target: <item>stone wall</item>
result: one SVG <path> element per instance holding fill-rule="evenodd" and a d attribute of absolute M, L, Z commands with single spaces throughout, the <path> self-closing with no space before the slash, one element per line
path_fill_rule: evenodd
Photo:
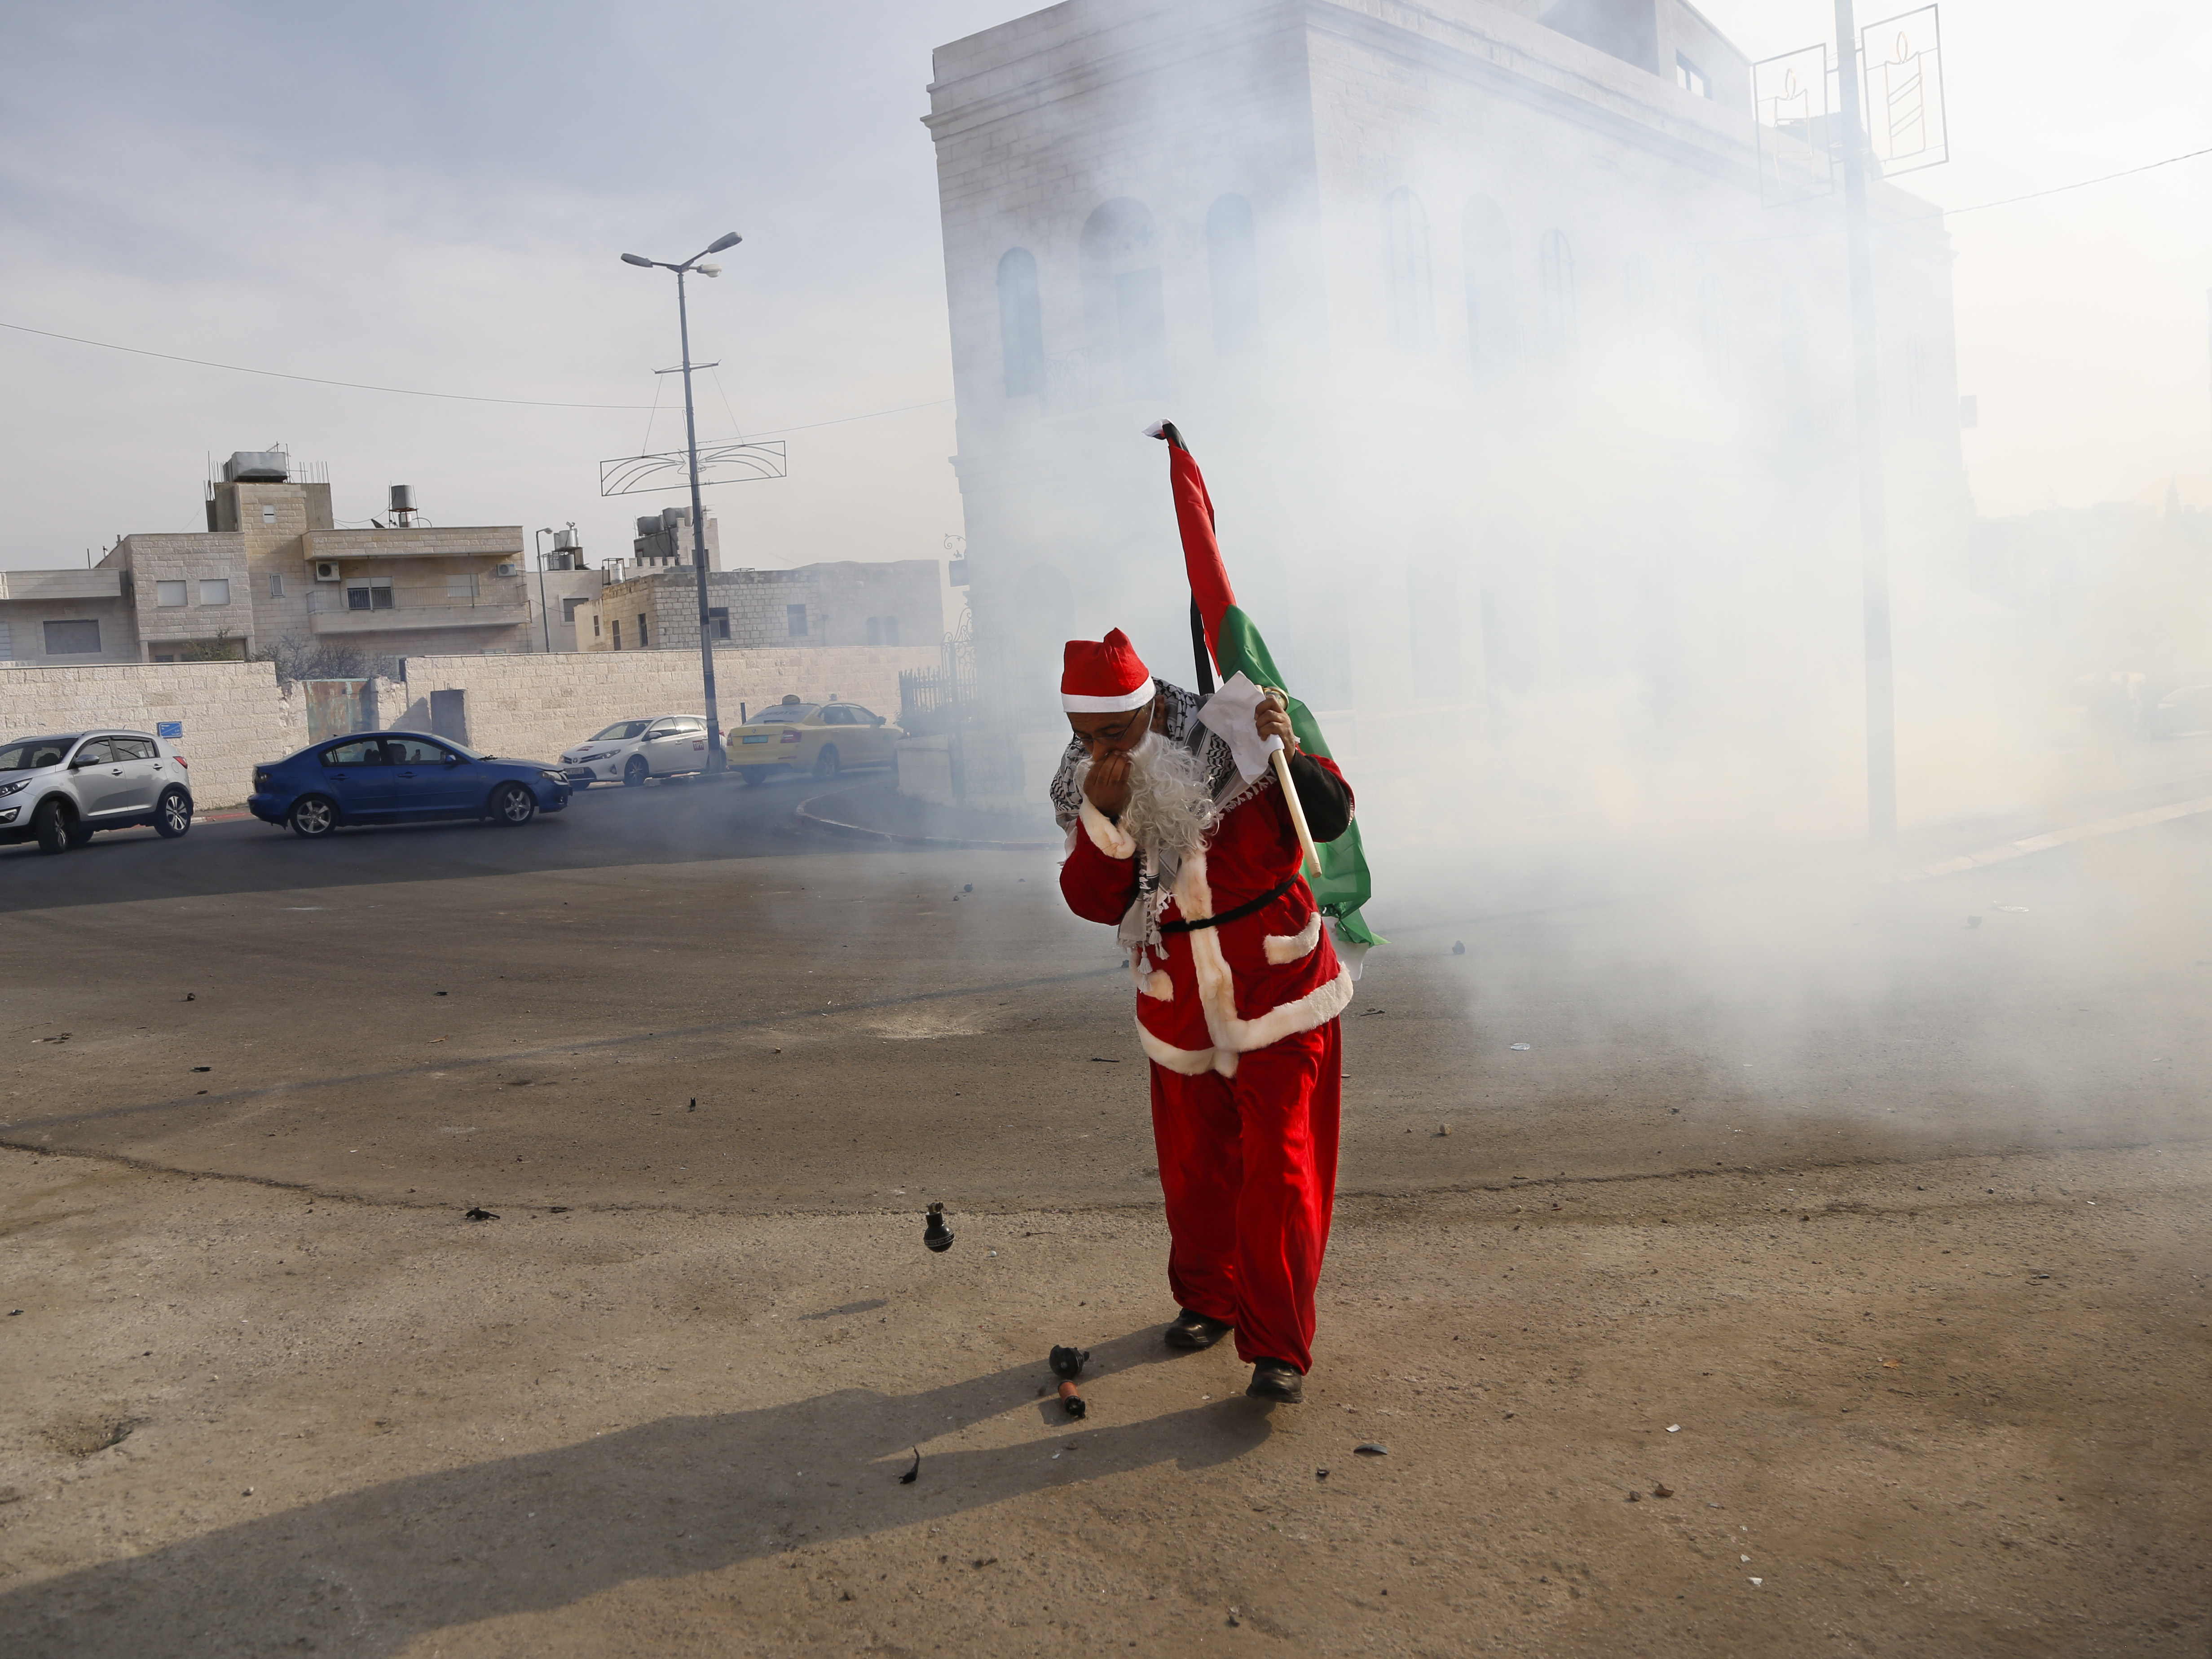
<path fill-rule="evenodd" d="M 113 664 L 81 667 L 0 668 L 0 732 L 9 737 L 76 731 L 106 725 L 157 733 L 164 722 L 181 725 L 181 734 L 169 739 L 185 759 L 196 805 L 201 811 L 236 805 L 250 793 L 252 767 L 290 754 L 308 742 L 304 697 L 281 693 L 270 664 L 216 661 L 167 664 Z"/>
<path fill-rule="evenodd" d="M 465 696 L 468 742 L 478 750 L 546 761 L 618 720 L 672 713 L 702 714 L 700 660 L 695 651 L 657 650 L 524 655 L 410 657 L 391 726 L 429 731 L 432 693 L 460 690 Z M 717 697 L 724 728 L 738 724 L 741 705 L 750 713 L 793 693 L 811 702 L 841 696 L 896 720 L 900 672 L 938 665 L 939 649 L 928 645 L 896 648 L 810 647 L 781 650 L 720 650 L 716 653 Z"/>

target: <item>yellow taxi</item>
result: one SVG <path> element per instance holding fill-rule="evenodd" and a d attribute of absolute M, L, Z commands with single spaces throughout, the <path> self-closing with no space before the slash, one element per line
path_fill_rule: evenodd
<path fill-rule="evenodd" d="M 817 780 L 831 780 L 850 767 L 896 766 L 896 744 L 905 734 L 902 728 L 857 703 L 838 700 L 811 704 L 792 694 L 752 714 L 745 724 L 729 729 L 724 740 L 728 763 L 750 786 L 761 783 L 778 769 L 811 773 Z"/>

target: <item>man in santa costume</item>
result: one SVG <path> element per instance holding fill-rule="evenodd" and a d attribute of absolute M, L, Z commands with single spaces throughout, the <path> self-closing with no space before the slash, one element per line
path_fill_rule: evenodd
<path fill-rule="evenodd" d="M 1060 887 L 1076 915 L 1116 927 L 1135 979 L 1137 1035 L 1149 1060 L 1152 1115 L 1171 1244 L 1168 1280 L 1181 1310 L 1164 1336 L 1176 1348 L 1207 1348 L 1234 1328 L 1239 1358 L 1255 1367 L 1247 1394 L 1279 1402 L 1301 1401 L 1315 1328 L 1315 1296 L 1333 1208 L 1341 1081 L 1340 1016 L 1353 990 L 1301 872 L 1301 846 L 1274 771 L 1241 772 L 1230 739 L 1202 722 L 1198 696 L 1152 676 L 1120 630 L 1066 646 L 1062 701 L 1075 733 L 1050 789 L 1057 816 L 1070 841 Z M 1352 793 L 1332 760 L 1301 753 L 1287 713 L 1272 698 L 1236 715 L 1282 745 L 1315 842 L 1334 841 L 1352 821 Z M 1206 717 L 1225 726 L 1218 700 Z"/>

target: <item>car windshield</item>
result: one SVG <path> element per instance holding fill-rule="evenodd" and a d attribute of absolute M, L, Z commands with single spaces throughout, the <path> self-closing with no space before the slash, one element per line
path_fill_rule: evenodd
<path fill-rule="evenodd" d="M 0 771 L 26 770 L 58 765 L 76 738 L 68 736 L 23 739 L 0 746 Z"/>
<path fill-rule="evenodd" d="M 629 720 L 617 723 L 597 733 L 590 742 L 625 741 L 635 739 L 645 732 L 652 722 L 646 720 Z"/>
<path fill-rule="evenodd" d="M 808 703 L 774 705 L 752 716 L 751 724 L 784 723 L 803 720 L 815 711 L 818 705 Z"/>

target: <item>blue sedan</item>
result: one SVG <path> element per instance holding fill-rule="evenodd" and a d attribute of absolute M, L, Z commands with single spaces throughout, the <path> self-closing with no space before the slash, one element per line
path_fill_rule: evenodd
<path fill-rule="evenodd" d="M 409 732 L 354 734 L 311 747 L 276 763 L 257 768 L 248 808 L 258 818 L 288 826 L 304 839 L 325 837 L 341 825 L 452 818 L 483 818 L 514 827 L 527 823 L 541 811 L 558 811 L 568 804 L 574 789 L 564 771 L 551 765 L 483 756 L 448 739 Z"/>

